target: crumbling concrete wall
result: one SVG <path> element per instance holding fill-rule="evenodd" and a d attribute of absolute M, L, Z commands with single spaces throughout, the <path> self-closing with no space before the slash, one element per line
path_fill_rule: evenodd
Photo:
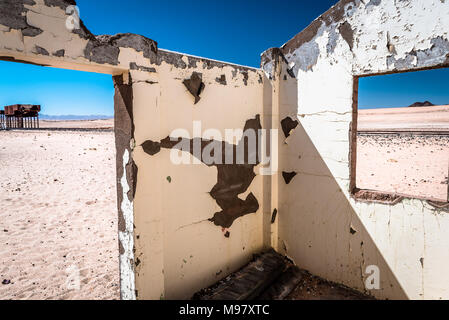
<path fill-rule="evenodd" d="M 135 70 L 131 71 L 135 100 L 134 109 L 135 141 L 133 156 L 139 169 L 135 201 L 136 267 L 136 289 L 139 297 L 155 299 L 187 299 L 195 292 L 214 283 L 239 268 L 251 258 L 252 254 L 262 249 L 262 221 L 263 199 L 262 176 L 252 174 L 258 172 L 258 166 L 220 165 L 208 165 L 188 152 L 182 152 L 192 164 L 176 165 L 170 159 L 175 147 L 168 138 L 184 137 L 190 142 L 209 139 L 236 145 L 236 141 L 225 141 L 225 129 L 242 129 L 254 125 L 261 128 L 263 122 L 262 113 L 263 84 L 261 71 L 160 50 L 157 54 L 165 56 L 160 65 L 152 65 L 141 61 L 141 65 L 154 67 L 154 72 Z M 203 88 L 196 98 L 188 89 L 194 79 Z M 208 129 L 218 129 L 222 137 L 204 137 Z M 177 129 L 185 129 L 187 137 L 172 132 Z M 194 121 L 200 121 L 201 131 L 193 130 Z M 237 211 L 236 220 L 225 220 Z M 193 92 L 198 93 L 199 85 Z"/>
<path fill-rule="evenodd" d="M 355 182 L 357 99 L 357 78 L 363 76 L 449 66 L 448 29 L 449 2 L 440 0 L 376 1 L 343 0 L 317 19 L 307 28 L 279 49 L 271 49 L 264 53 L 262 67 L 275 85 L 281 88 L 272 94 L 278 94 L 281 101 L 279 115 L 284 132 L 280 134 L 284 143 L 280 144 L 279 159 L 283 179 L 279 179 L 278 198 L 279 225 L 277 249 L 292 258 L 299 266 L 327 279 L 342 283 L 380 298 L 449 299 L 449 276 L 445 271 L 445 265 L 449 259 L 449 218 L 446 204 L 437 204 L 421 199 L 409 199 L 396 195 L 379 195 L 356 191 Z M 380 268 L 380 285 L 378 289 L 369 290 L 365 284 L 373 270 L 371 266 Z"/>
<path fill-rule="evenodd" d="M 117 190 L 118 194 L 121 294 L 123 299 L 159 299 L 188 298 L 196 291 L 212 284 L 239 268 L 263 247 L 263 178 L 258 174 L 259 162 L 253 165 L 207 165 L 196 159 L 194 164 L 174 165 L 169 157 L 174 146 L 169 140 L 174 129 L 186 129 L 193 143 L 199 139 L 202 150 L 207 144 L 202 135 L 206 129 L 218 129 L 224 140 L 216 138 L 214 143 L 234 147 L 239 141 L 225 141 L 225 129 L 261 128 L 265 120 L 263 114 L 263 71 L 157 49 L 157 42 L 131 33 L 112 36 L 93 36 L 80 20 L 79 28 L 70 29 L 76 14 L 75 2 L 70 0 L 1 0 L 0 5 L 0 59 L 54 67 L 111 74 L 114 80 L 115 94 L 115 128 L 117 155 Z M 202 132 L 193 132 L 193 121 L 201 121 Z"/>
<path fill-rule="evenodd" d="M 74 0 L 1 0 L 0 5 L 0 59 L 63 68 L 112 74 L 115 88 L 115 120 L 121 287 L 122 299 L 157 299 L 188 298 L 193 292 L 222 278 L 248 261 L 253 253 L 270 246 L 289 256 L 301 267 L 323 277 L 369 293 L 379 298 L 449 298 L 448 275 L 444 272 L 449 256 L 448 219 L 446 205 L 420 199 L 407 199 L 397 195 L 381 195 L 355 192 L 355 156 L 357 79 L 361 76 L 448 66 L 449 3 L 441 0 L 388 1 L 384 0 L 342 0 L 280 49 L 271 49 L 263 54 L 262 71 L 158 49 L 156 41 L 137 35 L 93 36 L 80 20 L 79 28 L 68 29 L 68 19 L 74 16 Z M 260 176 L 260 159 L 254 164 L 232 165 L 209 165 L 187 152 L 181 153 L 195 164 L 175 165 L 169 157 L 177 148 L 171 137 L 205 149 L 211 145 L 235 148 L 242 141 L 226 139 L 224 129 L 278 129 L 279 170 L 270 175 Z M 368 290 L 365 284 L 374 265 L 380 270 L 380 289 Z M 206 129 L 219 129 L 221 138 L 202 136 Z M 193 130 L 194 121 L 201 121 L 202 131 Z M 173 129 L 186 129 L 183 133 L 173 133 Z"/>

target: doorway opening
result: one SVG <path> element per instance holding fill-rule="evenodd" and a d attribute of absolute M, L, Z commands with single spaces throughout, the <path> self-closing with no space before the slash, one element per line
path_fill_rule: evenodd
<path fill-rule="evenodd" d="M 0 283 L 0 299 L 120 299 L 118 232 L 114 122 L 114 88 L 111 76 L 107 75 L 42 67 L 10 62 L 0 62 L 1 77 L 0 84 L 0 109 L 13 105 L 39 105 L 39 127 L 4 127 L 0 132 L 0 201 L 2 208 L 0 212 Z"/>

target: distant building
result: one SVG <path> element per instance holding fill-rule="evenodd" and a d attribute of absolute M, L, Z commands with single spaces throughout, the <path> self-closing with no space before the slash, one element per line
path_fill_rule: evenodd
<path fill-rule="evenodd" d="M 15 105 L 5 106 L 4 110 L 0 110 L 0 128 L 4 129 L 33 128 L 39 128 L 39 113 L 41 110 L 41 105 L 21 104 L 17 104 Z"/>

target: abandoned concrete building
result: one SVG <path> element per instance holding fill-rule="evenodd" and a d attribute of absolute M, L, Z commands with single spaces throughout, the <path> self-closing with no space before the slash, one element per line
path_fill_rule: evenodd
<path fill-rule="evenodd" d="M 0 0 L 0 60 L 109 74 L 113 77 L 115 89 L 115 121 L 121 289 L 121 299 L 186 299 L 202 288 L 210 286 L 246 264 L 254 254 L 270 248 L 288 257 L 298 266 L 326 279 L 342 284 L 381 299 L 449 299 L 449 274 L 445 271 L 449 258 L 449 203 L 399 194 L 389 194 L 357 189 L 355 183 L 358 79 L 364 76 L 449 67 L 449 2 L 440 0 L 341 0 L 280 48 L 271 48 L 263 53 L 260 70 L 160 49 L 155 41 L 135 34 L 93 35 L 81 21 L 78 27 L 74 0 Z M 278 160 L 270 175 L 261 174 L 264 164 L 259 161 L 253 165 L 175 165 L 170 160 L 171 145 L 167 139 L 175 129 L 184 128 L 194 138 L 202 139 L 192 131 L 192 119 L 202 121 L 203 129 L 256 128 L 279 130 L 276 140 L 278 151 L 270 156 Z M 380 285 L 372 287 L 366 285 L 367 280 L 377 268 Z"/>

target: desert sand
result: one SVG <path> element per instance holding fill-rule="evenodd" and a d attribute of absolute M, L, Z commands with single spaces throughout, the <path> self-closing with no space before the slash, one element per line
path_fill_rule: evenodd
<path fill-rule="evenodd" d="M 0 285 L 0 299 L 119 299 L 119 280 L 115 162 L 114 132 L 0 131 Z"/>
<path fill-rule="evenodd" d="M 409 108 L 395 108 L 373 109 L 361 109 L 358 113 L 358 131 L 381 131 L 398 130 L 421 131 L 425 130 L 438 131 L 449 131 L 449 105 L 444 106 L 419 107 Z"/>
<path fill-rule="evenodd" d="M 39 120 L 40 128 L 61 128 L 65 129 L 69 128 L 86 129 L 113 129 L 114 125 L 114 119 L 106 119 L 102 120 L 68 120 L 64 121 L 48 120 Z"/>
<path fill-rule="evenodd" d="M 363 189 L 399 193 L 442 201 L 448 201 L 449 149 L 449 106 L 435 106 L 411 108 L 359 110 L 358 128 L 359 132 L 357 144 L 357 160 L 356 187 Z M 394 134 L 390 132 L 401 132 Z"/>

